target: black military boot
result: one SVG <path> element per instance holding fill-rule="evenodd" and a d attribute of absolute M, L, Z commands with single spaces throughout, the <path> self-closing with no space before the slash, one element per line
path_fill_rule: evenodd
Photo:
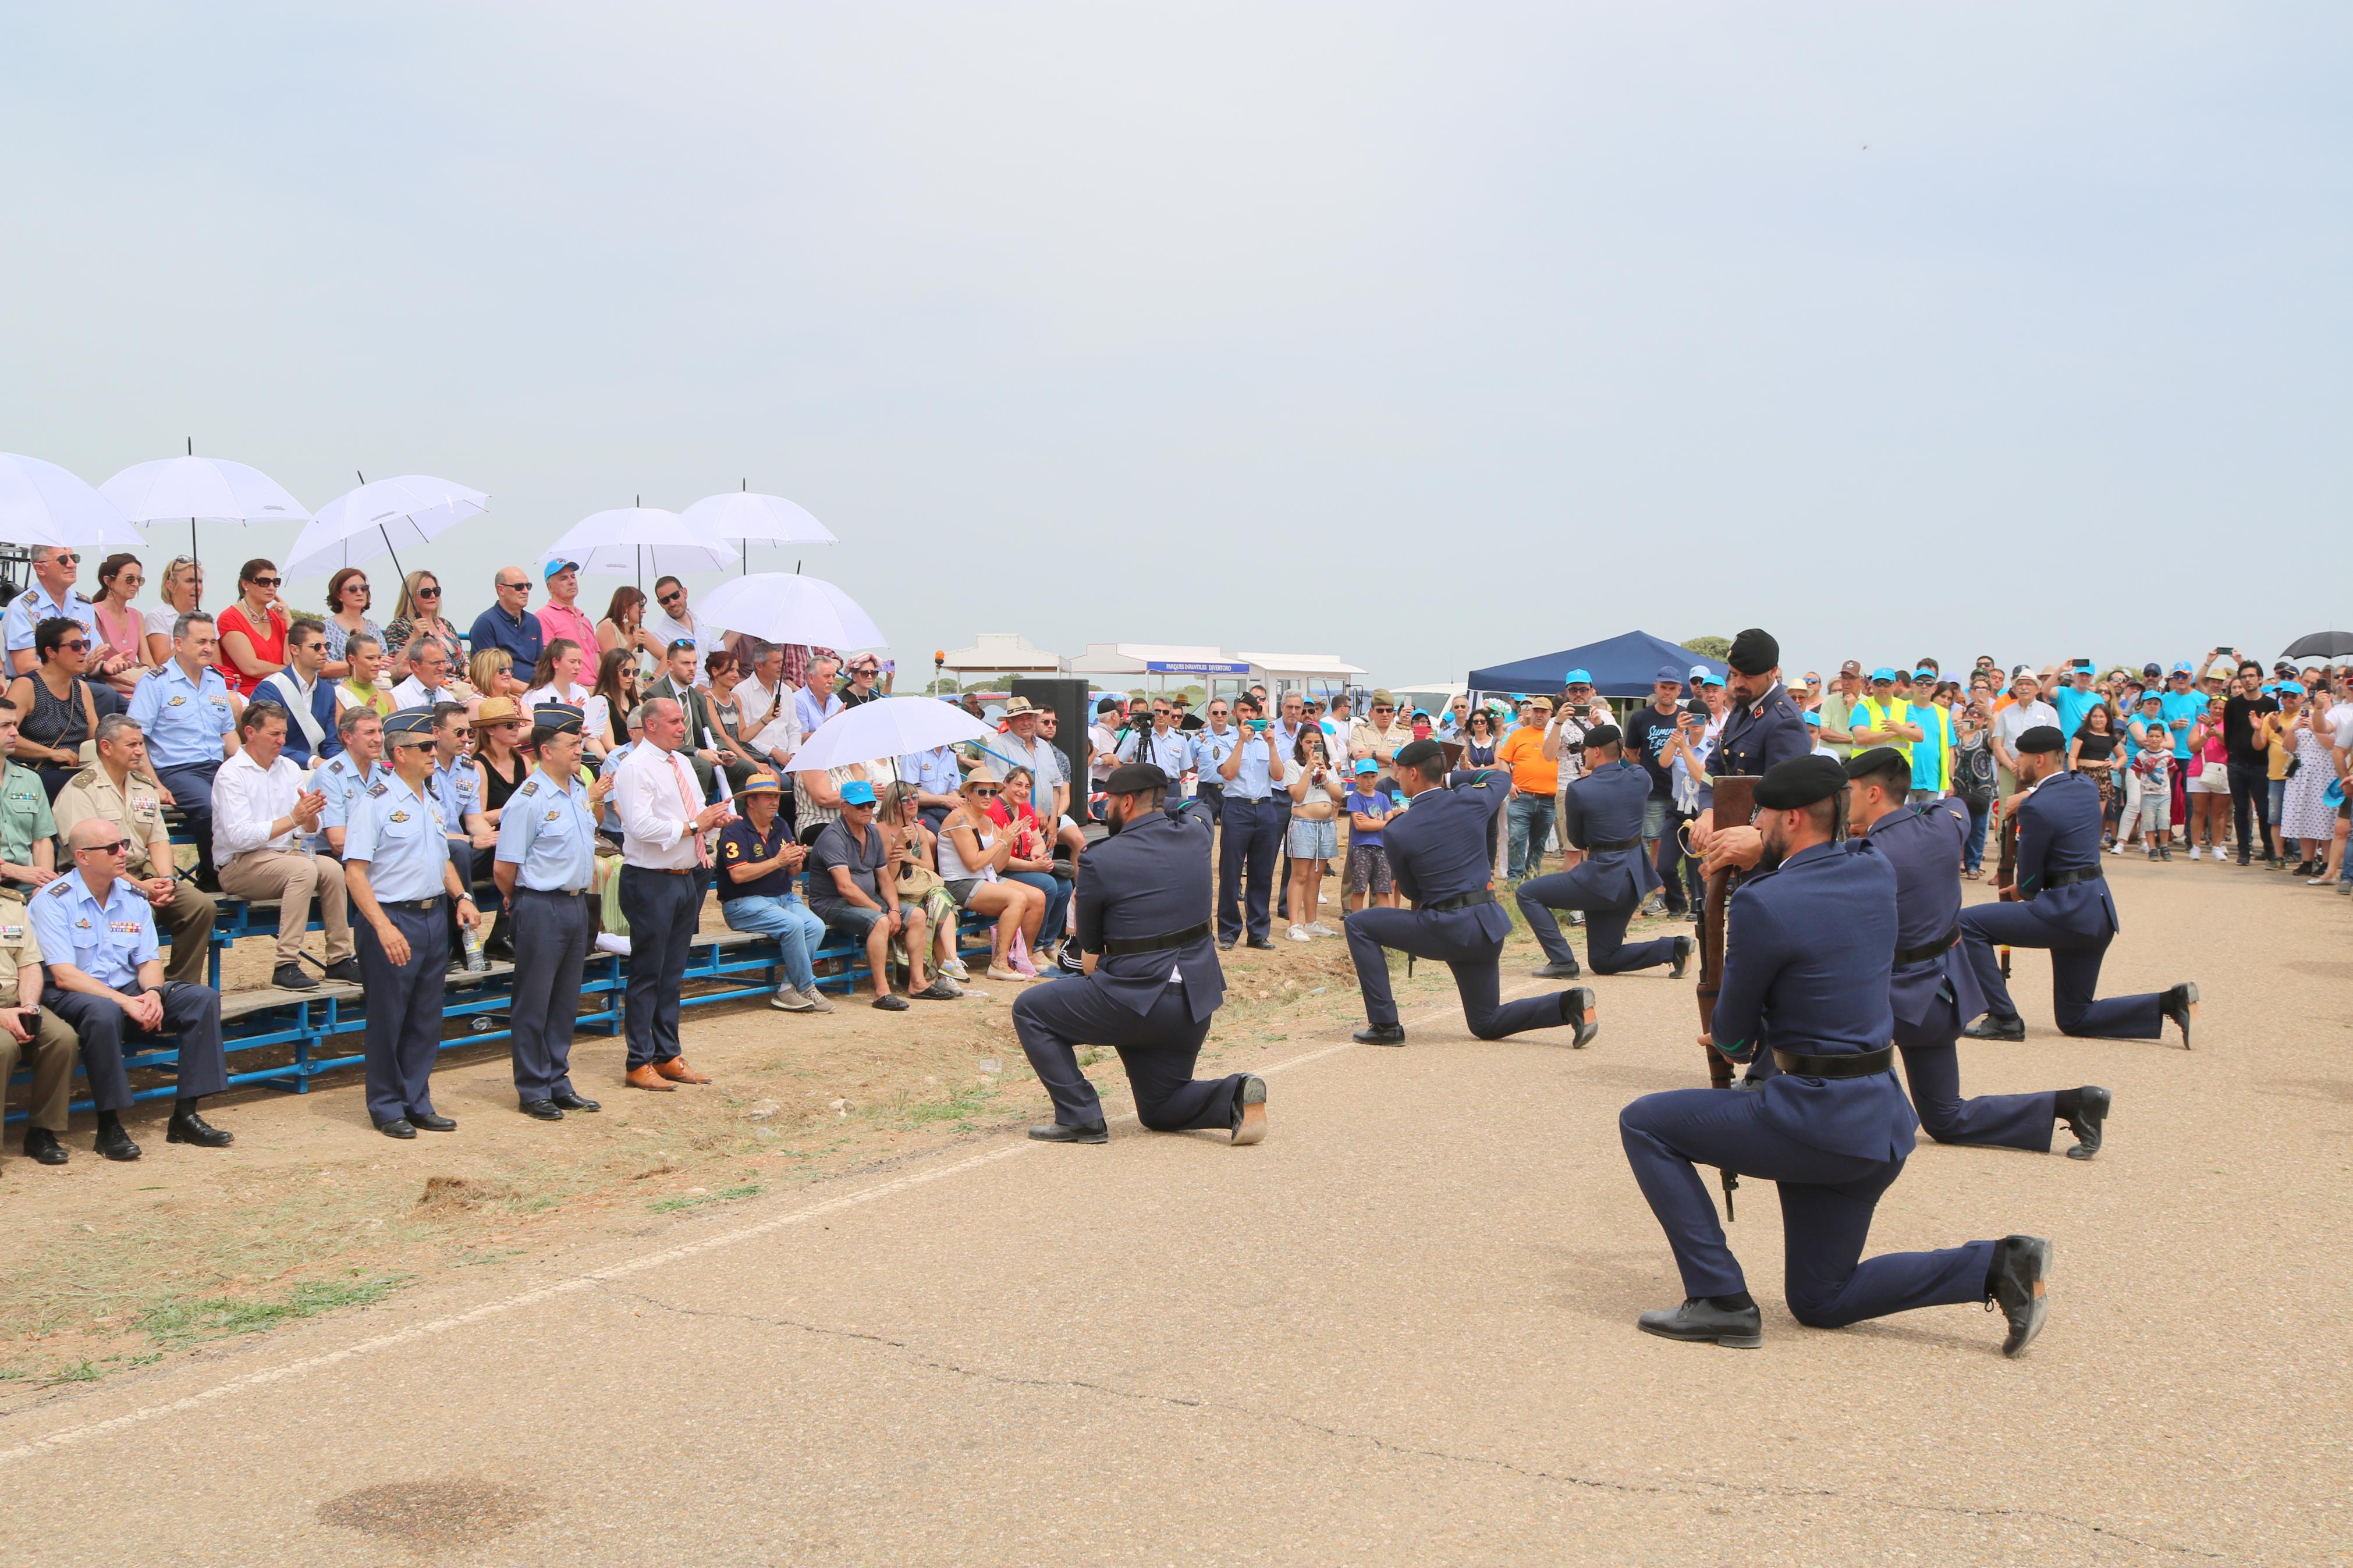
<path fill-rule="evenodd" d="M 1762 1345 L 1761 1311 L 1750 1299 L 1745 1306 L 1721 1304 L 1740 1300 L 1736 1298 L 1689 1298 L 1677 1309 L 1642 1312 L 1638 1320 L 1638 1327 L 1646 1333 L 1684 1342 L 1709 1342 L 1730 1348 L 1757 1348 Z"/>
<path fill-rule="evenodd" d="M 2103 1143 L 2104 1123 L 2112 1107 L 2112 1092 L 2103 1087 L 2087 1085 L 2073 1092 L 2073 1104 L 2063 1093 L 2058 1110 L 2079 1142 L 2066 1152 L 2069 1158 L 2088 1161 L 2099 1152 Z"/>
<path fill-rule="evenodd" d="M 1989 1307 L 1997 1306 L 2005 1313 L 2009 1330 L 2002 1347 L 2005 1356 L 2017 1356 L 2041 1332 L 2047 1313 L 2047 1287 L 2054 1249 L 2050 1240 L 2014 1234 L 1997 1243 L 1993 1262 L 1988 1275 L 1986 1300 Z"/>

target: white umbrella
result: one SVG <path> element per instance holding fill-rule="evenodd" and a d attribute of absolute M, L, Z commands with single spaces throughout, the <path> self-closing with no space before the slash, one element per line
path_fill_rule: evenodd
<path fill-rule="evenodd" d="M 307 577 L 362 564 L 389 552 L 397 571 L 397 547 L 420 546 L 457 523 L 486 510 L 486 494 L 428 476 L 411 475 L 365 483 L 325 504 L 296 541 L 282 569 L 288 578 Z"/>
<path fill-rule="evenodd" d="M 41 459 L 12 454 L 0 454 L 0 538 L 28 546 L 139 549 L 143 542 L 112 503 L 97 489 L 66 468 Z"/>
<path fill-rule="evenodd" d="M 190 456 L 139 463 L 118 473 L 99 487 L 100 493 L 131 522 L 143 527 L 185 520 L 191 527 L 191 555 L 195 555 L 195 523 L 202 521 L 249 523 L 263 521 L 308 523 L 311 514 L 272 479 L 249 466 L 225 459 Z"/>
<path fill-rule="evenodd" d="M 640 507 L 600 511 L 580 521 L 540 553 L 539 563 L 560 560 L 578 563 L 584 574 L 643 574 L 649 568 L 659 574 L 719 570 L 735 562 L 738 552 L 721 539 L 689 525 L 676 512 Z"/>
<path fill-rule="evenodd" d="M 844 710 L 827 721 L 807 739 L 791 760 L 795 771 L 811 771 L 929 751 L 938 746 L 973 741 L 987 742 L 996 741 L 998 732 L 955 704 L 932 697 L 886 697 Z"/>
<path fill-rule="evenodd" d="M 684 510 L 682 519 L 711 535 L 747 545 L 752 540 L 779 543 L 839 543 L 838 538 L 802 507 L 784 498 L 745 491 L 709 496 Z"/>
<path fill-rule="evenodd" d="M 888 640 L 860 605 L 840 589 L 821 580 L 795 574 L 768 573 L 745 575 L 723 583 L 702 599 L 701 613 L 715 624 L 768 642 L 801 644 L 843 648 L 885 646 Z"/>

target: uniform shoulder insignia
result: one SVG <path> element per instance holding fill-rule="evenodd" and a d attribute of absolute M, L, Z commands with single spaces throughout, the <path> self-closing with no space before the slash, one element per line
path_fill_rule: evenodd
<path fill-rule="evenodd" d="M 93 786 L 99 782 L 100 773 L 98 765 L 94 763 L 75 773 L 69 782 L 69 785 L 74 784 L 88 786 Z"/>
<path fill-rule="evenodd" d="M 369 787 L 367 792 L 370 796 L 381 796 L 387 793 L 387 785 L 382 782 Z"/>
<path fill-rule="evenodd" d="M 51 897 L 67 898 L 71 894 L 74 878 L 60 878 L 47 887 Z"/>
<path fill-rule="evenodd" d="M 1490 780 L 1483 775 L 1474 780 L 1471 786 L 1475 789 L 1484 790 L 1490 787 Z"/>
<path fill-rule="evenodd" d="M 520 793 L 527 796 L 536 795 L 538 787 L 537 782 L 535 779 L 523 784 Z"/>

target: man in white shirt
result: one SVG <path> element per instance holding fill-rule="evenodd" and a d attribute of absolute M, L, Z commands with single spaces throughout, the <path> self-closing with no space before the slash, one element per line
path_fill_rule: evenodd
<path fill-rule="evenodd" d="M 280 908 L 273 985 L 296 991 L 317 988 L 299 961 L 315 893 L 326 930 L 327 978 L 357 984 L 361 979 L 350 922 L 343 869 L 339 860 L 311 851 L 307 839 L 321 831 L 323 793 L 306 788 L 300 768 L 283 755 L 287 731 L 286 712 L 273 702 L 255 701 L 239 716 L 240 750 L 222 763 L 213 791 L 213 850 L 223 891 L 255 901 L 278 901 Z"/>
<path fill-rule="evenodd" d="M 703 805 L 694 773 L 681 751 L 687 737 L 686 719 L 677 700 L 659 697 L 642 704 L 642 738 L 617 769 L 616 795 L 624 838 L 618 899 L 630 932 L 630 960 L 625 1010 L 628 1087 L 670 1091 L 677 1084 L 711 1082 L 681 1059 L 679 1030 L 680 988 L 709 875 L 710 860 L 705 835 L 734 817 L 727 803 Z"/>
<path fill-rule="evenodd" d="M 406 659 L 410 674 L 393 688 L 391 695 L 396 709 L 428 707 L 443 701 L 464 701 L 472 690 L 465 683 L 454 679 L 453 664 L 446 646 L 437 637 L 421 637 L 413 643 Z"/>
<path fill-rule="evenodd" d="M 2055 708 L 2039 700 L 2040 683 L 2033 672 L 2021 668 L 2014 678 L 2011 688 L 2012 701 L 1995 715 L 1989 742 L 1998 765 L 1997 795 L 2004 801 L 2020 793 L 2015 746 L 2018 740 L 2028 729 L 2047 725 L 2055 728 L 2060 724 Z"/>
<path fill-rule="evenodd" d="M 733 699 L 740 719 L 740 732 L 748 738 L 758 733 L 776 719 L 779 706 L 790 706 L 795 693 L 786 686 L 783 677 L 785 657 L 783 646 L 742 638 L 736 646 L 739 663 L 750 653 L 749 672 L 737 687 Z"/>
<path fill-rule="evenodd" d="M 682 640 L 694 644 L 694 685 L 708 686 L 709 677 L 705 662 L 707 655 L 721 648 L 723 641 L 720 633 L 700 622 L 689 608 L 687 590 L 677 577 L 666 575 L 658 580 L 654 592 L 659 609 L 649 616 L 644 625 L 665 649 Z"/>

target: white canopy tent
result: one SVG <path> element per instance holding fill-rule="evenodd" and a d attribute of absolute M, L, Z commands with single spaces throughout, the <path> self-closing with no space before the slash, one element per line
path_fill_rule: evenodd
<path fill-rule="evenodd" d="M 942 651 L 934 657 L 939 668 L 949 672 L 1059 674 L 1065 669 L 1065 661 L 1052 652 L 1037 647 L 1017 633 L 984 632 L 977 634 L 976 643 L 968 647 Z"/>
<path fill-rule="evenodd" d="M 1249 664 L 1250 679 L 1265 683 L 1271 697 L 1292 689 L 1318 694 L 1337 691 L 1356 684 L 1367 671 L 1331 655 L 1255 652 L 1241 651 L 1234 657 Z"/>

